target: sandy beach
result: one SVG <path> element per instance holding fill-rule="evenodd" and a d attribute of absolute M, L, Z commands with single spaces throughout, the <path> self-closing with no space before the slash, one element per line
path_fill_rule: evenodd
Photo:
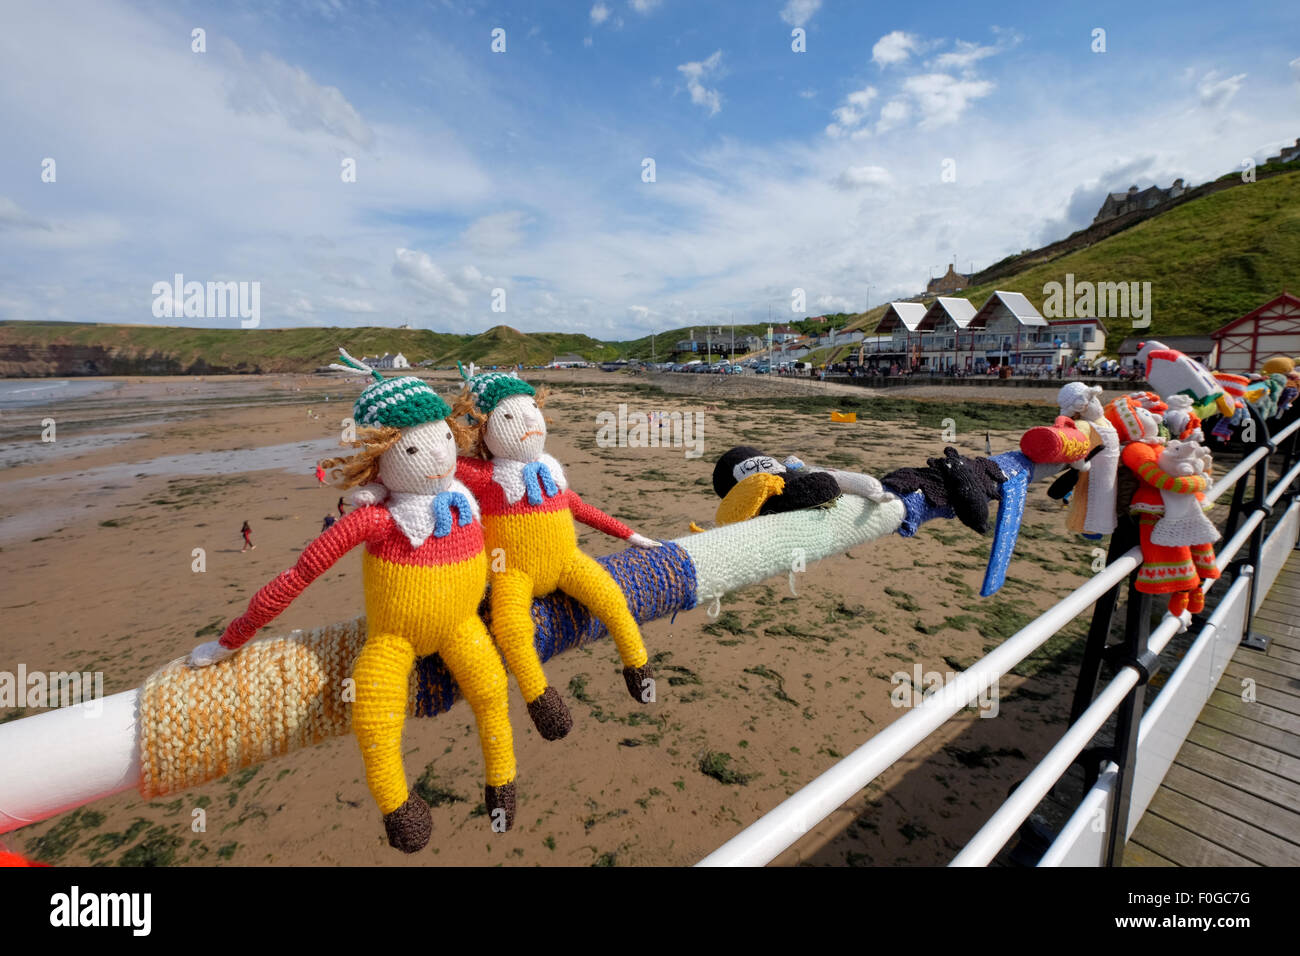
<path fill-rule="evenodd" d="M 567 739 L 548 743 L 536 735 L 512 681 L 511 706 L 520 771 L 518 819 L 509 834 L 493 834 L 482 807 L 481 756 L 468 708 L 406 725 L 407 775 L 433 803 L 434 834 L 428 850 L 407 858 L 387 846 L 353 737 L 342 737 L 161 800 L 123 794 L 6 835 L 0 844 L 47 863 L 129 865 L 684 865 L 694 863 L 905 712 L 890 701 L 896 672 L 951 672 L 968 665 L 1088 577 L 1093 556 L 1087 543 L 1065 535 L 1063 512 L 1039 489 L 1031 493 L 1021 544 L 1004 591 L 987 601 L 977 596 L 990 541 L 952 521 L 931 523 L 912 540 L 893 536 L 811 566 L 793 584 L 781 577 L 725 598 L 716 619 L 701 607 L 643 627 L 660 680 L 658 702 L 645 708 L 626 697 L 614 648 L 606 640 L 550 661 L 547 673 L 571 705 L 576 725 Z M 153 670 L 219 634 L 259 587 L 293 563 L 340 495 L 313 479 L 314 460 L 333 448 L 356 391 L 353 383 L 330 376 L 120 379 L 89 395 L 0 408 L 5 469 L 0 500 L 0 606 L 6 621 L 0 669 L 102 671 L 107 694 L 139 686 Z M 630 375 L 570 371 L 532 376 L 552 388 L 550 450 L 585 499 L 655 539 L 675 538 L 712 519 L 717 503 L 709 481 L 715 459 L 734 444 L 877 475 L 941 452 L 942 436 L 904 420 L 872 421 L 868 403 L 856 424 L 830 424 L 826 409 L 774 384 L 770 403 L 746 402 L 743 394 L 668 394 Z M 919 865 L 944 863 L 975 831 L 1064 727 L 1085 621 L 1077 621 L 1002 684 L 993 720 L 968 710 L 779 858 L 778 864 Z M 682 448 L 597 447 L 597 414 L 623 403 L 633 410 L 703 413 L 703 456 L 688 457 Z M 362 611 L 359 555 L 348 555 L 275 621 L 275 634 L 349 618 Z M 581 525 L 580 542 L 596 556 L 622 544 Z M 955 445 L 967 454 L 985 454 L 985 433 L 959 431 Z M 990 432 L 993 453 L 1014 449 L 1019 429 Z M 247 519 L 257 550 L 241 553 L 240 526 Z M 809 394 L 872 394 L 806 383 Z M 456 387 L 451 373 L 431 376 L 444 396 Z M 190 829 L 196 807 L 207 812 L 206 833 Z M 1051 398 L 1050 389 L 1012 396 L 1019 403 Z M 57 425 L 56 441 L 40 440 L 49 418 Z M 192 569 L 201 547 L 207 570 Z"/>

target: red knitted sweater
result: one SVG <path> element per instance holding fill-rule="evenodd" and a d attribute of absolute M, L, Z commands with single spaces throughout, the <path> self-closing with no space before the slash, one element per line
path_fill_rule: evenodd
<path fill-rule="evenodd" d="M 482 526 L 477 520 L 463 526 L 453 523 L 450 533 L 441 538 L 430 535 L 418 548 L 414 547 L 383 504 L 359 508 L 341 518 L 303 550 L 295 566 L 281 573 L 253 596 L 245 613 L 228 624 L 219 643 L 235 650 L 277 616 L 312 582 L 358 544 L 365 542 L 369 554 L 390 563 L 422 567 L 457 563 L 473 557 L 484 550 Z"/>
<path fill-rule="evenodd" d="M 493 461 L 461 456 L 458 460 L 456 477 L 470 489 L 479 503 L 484 519 L 505 515 L 521 515 L 568 510 L 576 520 L 619 539 L 628 539 L 635 532 L 631 528 L 584 501 L 572 489 L 563 489 L 553 496 L 542 491 L 543 501 L 537 505 L 530 504 L 526 495 L 512 505 L 507 501 L 504 490 L 493 478 Z"/>

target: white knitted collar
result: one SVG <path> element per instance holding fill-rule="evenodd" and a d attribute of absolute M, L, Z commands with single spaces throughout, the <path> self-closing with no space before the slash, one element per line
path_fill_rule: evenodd
<path fill-rule="evenodd" d="M 388 511 L 413 548 L 417 549 L 434 533 L 435 521 L 432 506 L 436 496 L 391 491 L 386 503 Z M 460 492 L 468 499 L 474 519 L 480 519 L 478 503 L 466 486 L 454 478 L 446 491 Z"/>
<path fill-rule="evenodd" d="M 492 461 L 493 467 L 493 478 L 502 489 L 508 504 L 513 505 L 522 499 L 526 492 L 523 477 L 523 471 L 526 466 L 533 463 L 495 457 Z M 543 453 L 536 459 L 546 466 L 560 491 L 565 491 L 568 487 L 564 472 L 559 462 L 548 454 Z"/>

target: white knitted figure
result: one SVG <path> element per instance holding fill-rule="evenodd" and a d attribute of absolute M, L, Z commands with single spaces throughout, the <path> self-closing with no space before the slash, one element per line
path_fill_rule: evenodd
<path fill-rule="evenodd" d="M 1220 533 L 1205 515 L 1198 496 L 1163 490 L 1159 493 L 1164 505 L 1164 515 L 1156 523 L 1151 537 L 1152 543 L 1169 546 L 1211 544 L 1219 539 Z M 1157 460 L 1158 467 L 1167 474 L 1178 477 L 1209 474 L 1211 457 L 1208 449 L 1196 442 L 1173 439 L 1167 442 Z"/>
<path fill-rule="evenodd" d="M 1120 461 L 1120 440 L 1115 428 L 1106 418 L 1100 399 L 1102 388 L 1072 381 L 1063 387 L 1058 394 L 1058 404 L 1062 414 L 1073 418 L 1081 431 L 1088 435 L 1093 448 L 1101 447 L 1090 461 L 1082 461 L 1073 465 L 1082 472 L 1067 522 L 1069 529 L 1088 535 L 1103 535 L 1112 533 L 1116 526 L 1116 494 L 1118 469 Z"/>

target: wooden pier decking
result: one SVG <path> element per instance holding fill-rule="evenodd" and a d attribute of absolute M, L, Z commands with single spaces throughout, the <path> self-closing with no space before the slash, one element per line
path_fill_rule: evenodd
<path fill-rule="evenodd" d="M 1239 647 L 1124 850 L 1124 864 L 1130 866 L 1300 866 L 1300 551 L 1293 550 L 1254 619 L 1253 630 L 1270 637 L 1266 653 Z M 1248 679 L 1254 682 L 1254 702 L 1243 701 Z"/>

